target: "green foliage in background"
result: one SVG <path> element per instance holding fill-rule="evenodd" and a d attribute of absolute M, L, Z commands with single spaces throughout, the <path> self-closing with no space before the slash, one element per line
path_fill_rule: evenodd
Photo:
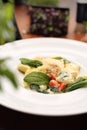
<path fill-rule="evenodd" d="M 57 5 L 59 1 L 60 0 L 26 0 L 28 1 L 30 5 L 53 5 L 51 6 L 56 5 Z"/>
<path fill-rule="evenodd" d="M 6 63 L 7 60 L 10 60 L 7 58 L 0 58 L 0 90 L 2 90 L 2 86 L 1 81 L 3 81 L 3 77 L 4 79 L 5 77 L 10 80 L 14 87 L 17 88 L 18 86 L 16 78 L 14 74 L 9 68 Z"/>
<path fill-rule="evenodd" d="M 2 0 L 0 0 L 0 45 L 2 45 L 7 42 L 13 41 L 15 38 L 15 30 L 16 32 L 13 22 L 14 6 L 14 0 L 7 0 L 9 1 L 5 3 L 4 4 Z M 4 78 L 6 78 L 11 81 L 13 87 L 17 88 L 18 84 L 17 86 L 17 81 L 15 76 L 13 72 L 8 68 L 10 67 L 8 67 L 6 62 L 8 58 L 2 58 L 4 57 L 0 58 L 0 90 L 3 90 L 3 82 Z"/>
<path fill-rule="evenodd" d="M 7 42 L 13 41 L 15 38 L 15 28 L 13 22 L 14 7 L 13 0 L 9 0 L 9 2 L 5 3 L 2 2 L 2 0 L 0 0 L 0 45 L 1 45 Z"/>

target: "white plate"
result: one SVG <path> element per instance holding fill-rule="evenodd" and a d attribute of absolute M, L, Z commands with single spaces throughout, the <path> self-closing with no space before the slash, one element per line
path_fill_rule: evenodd
<path fill-rule="evenodd" d="M 73 115 L 83 113 L 87 113 L 87 88 L 86 88 L 75 90 L 74 91 L 62 94 L 53 94 L 51 95 L 47 94 L 43 94 L 31 91 L 32 90 L 27 90 L 23 87 L 22 82 L 23 75 L 19 72 L 17 70 L 17 65 L 20 63 L 19 58 L 23 57 L 27 57 L 31 58 L 37 56 L 62 56 L 72 61 L 81 65 L 83 74 L 84 73 L 87 74 L 87 46 L 85 43 L 73 40 L 70 40 L 58 38 L 36 38 L 32 39 L 29 39 L 16 41 L 12 43 L 7 44 L 3 46 L 0 46 L 0 57 L 11 57 L 11 61 L 10 59 L 7 63 L 12 70 L 15 74 L 19 82 L 19 88 L 17 91 L 13 89 L 12 85 L 7 79 L 3 79 L 3 84 L 4 92 L 1 92 L 0 95 L 0 104 L 9 108 L 23 112 L 28 113 L 40 115 L 55 116 Z"/>

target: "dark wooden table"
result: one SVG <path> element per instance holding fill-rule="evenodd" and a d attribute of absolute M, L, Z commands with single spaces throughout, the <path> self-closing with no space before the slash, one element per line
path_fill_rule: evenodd
<path fill-rule="evenodd" d="M 3 107 L 5 106 L 0 106 L 0 130 L 23 130 L 42 129 L 49 129 L 68 130 L 86 130 L 87 128 L 87 113 L 76 115 L 69 116 L 55 117 L 42 116 L 27 114 L 16 111 L 9 108 Z M 22 39 L 28 38 L 39 37 L 39 36 L 28 34 L 23 34 L 29 29 L 30 23 L 30 18 L 28 14 L 28 7 L 26 6 L 16 6 L 15 9 L 15 17 L 20 34 Z M 85 34 L 79 34 L 71 33 L 66 36 L 62 37 L 65 38 L 72 39 L 81 41 Z M 87 44 L 87 41 L 86 42 Z"/>
<path fill-rule="evenodd" d="M 87 114 L 82 114 L 71 116 L 54 117 L 43 116 L 39 116 L 35 115 L 27 114 L 19 112 L 6 108 L 2 106 L 0 106 L 0 130 L 30 130 L 34 129 L 41 130 L 43 128 L 44 130 L 48 129 L 51 130 L 49 129 L 66 130 L 86 130 L 87 128 Z"/>

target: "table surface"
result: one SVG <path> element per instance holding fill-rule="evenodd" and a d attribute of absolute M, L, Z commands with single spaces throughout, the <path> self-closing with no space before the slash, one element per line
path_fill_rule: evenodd
<path fill-rule="evenodd" d="M 49 129 L 53 128 L 53 129 L 68 130 L 82 130 L 87 129 L 87 114 L 82 114 L 70 116 L 54 117 L 41 116 L 28 114 L 23 113 L 13 110 L 10 109 L 3 106 L 0 106 L 0 130 L 22 130 L 37 129 L 41 129 L 41 128 L 45 129 Z M 25 31 L 28 31 L 30 24 L 30 18 L 28 14 L 28 7 L 26 6 L 16 6 L 15 9 L 15 17 L 20 34 L 22 39 L 38 37 L 40 36 L 28 34 L 24 34 Z M 69 35 L 62 37 L 65 38 L 72 39 L 82 41 L 83 37 L 84 39 L 85 34 L 77 34 L 73 33 L 71 34 L 67 34 Z M 87 41 L 86 42 L 87 44 Z"/>

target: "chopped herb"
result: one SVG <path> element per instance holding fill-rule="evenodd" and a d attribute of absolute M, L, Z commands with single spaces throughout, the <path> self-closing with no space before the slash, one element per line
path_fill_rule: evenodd
<path fill-rule="evenodd" d="M 58 92 L 57 93 L 59 92 L 58 89 L 59 88 L 54 87 L 50 87 L 50 90 L 54 92 Z"/>
<path fill-rule="evenodd" d="M 69 74 L 65 71 L 61 71 L 63 72 L 60 72 L 58 76 L 63 80 L 65 77 L 69 77 Z"/>
<path fill-rule="evenodd" d="M 30 89 L 34 90 L 41 93 L 48 94 L 50 92 L 47 92 L 47 89 L 42 91 L 41 89 L 40 91 L 40 86 L 38 85 L 31 84 L 30 87 Z"/>
<path fill-rule="evenodd" d="M 30 89 L 37 91 L 39 91 L 40 88 L 39 85 L 37 85 L 31 84 L 30 87 Z"/>

